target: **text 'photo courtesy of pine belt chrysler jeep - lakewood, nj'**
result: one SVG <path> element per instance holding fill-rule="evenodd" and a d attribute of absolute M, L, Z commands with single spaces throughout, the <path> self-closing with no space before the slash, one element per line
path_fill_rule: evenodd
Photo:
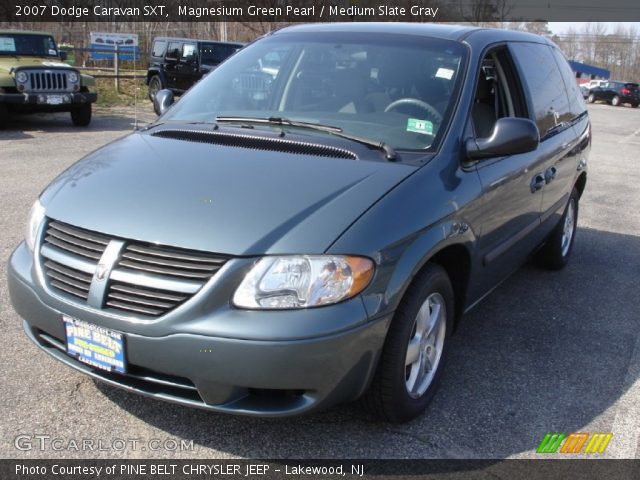
<path fill-rule="evenodd" d="M 351 23 L 296 25 L 268 34 L 231 56 L 174 103 L 171 90 L 160 90 L 155 97 L 162 114 L 155 122 L 93 152 L 59 175 L 41 194 L 31 209 L 24 240 L 11 255 L 8 274 L 11 299 L 29 338 L 44 351 L 69 366 L 105 383 L 154 398 L 225 413 L 271 417 L 297 415 L 358 399 L 376 415 L 390 422 L 408 421 L 423 412 L 436 391 L 444 369 L 451 336 L 462 316 L 529 258 L 548 269 L 563 269 L 571 256 L 591 141 L 590 119 L 575 78 L 561 52 L 550 40 L 528 33 L 447 25 Z"/>
<path fill-rule="evenodd" d="M 97 99 L 97 94 L 89 91 L 88 87 L 94 86 L 95 80 L 90 76 L 81 74 L 78 70 L 65 63 L 66 53 L 59 50 L 51 34 L 31 31 L 0 30 L 0 129 L 7 125 L 10 113 L 59 112 L 70 112 L 72 121 L 75 126 L 87 126 L 91 123 L 92 105 Z"/>

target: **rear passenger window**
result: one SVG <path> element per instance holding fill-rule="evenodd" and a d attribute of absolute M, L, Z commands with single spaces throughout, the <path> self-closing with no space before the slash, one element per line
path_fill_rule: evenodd
<path fill-rule="evenodd" d="M 512 43 L 511 48 L 522 75 L 523 80 L 527 85 L 531 96 L 530 100 L 538 129 L 542 140 L 549 134 L 555 126 L 564 121 L 570 121 L 573 117 L 570 110 L 568 98 L 565 89 L 565 85 L 553 55 L 550 46 L 532 43 Z"/>
<path fill-rule="evenodd" d="M 561 51 L 553 46 L 551 49 L 559 69 L 564 81 L 569 101 L 569 107 L 573 118 L 577 117 L 585 111 L 586 107 L 575 77 L 570 67 Z"/>
<path fill-rule="evenodd" d="M 184 61 L 188 61 L 192 60 L 197 56 L 196 53 L 196 45 L 194 44 L 184 44 L 183 47 L 182 55 L 181 60 Z"/>
<path fill-rule="evenodd" d="M 152 56 L 157 57 L 161 57 L 164 55 L 167 43 L 166 41 L 155 41 L 152 48 Z"/>

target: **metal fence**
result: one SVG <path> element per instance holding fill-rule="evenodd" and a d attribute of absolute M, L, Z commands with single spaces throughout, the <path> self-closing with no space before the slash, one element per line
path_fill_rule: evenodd
<path fill-rule="evenodd" d="M 148 52 L 137 50 L 133 51 L 129 48 L 122 48 L 116 44 L 113 48 L 85 48 L 61 45 L 59 49 L 67 54 L 67 63 L 82 71 L 91 71 L 94 78 L 113 79 L 115 88 L 120 92 L 120 79 L 137 79 L 144 78 L 146 75 Z M 97 59 L 95 54 L 99 54 Z"/>

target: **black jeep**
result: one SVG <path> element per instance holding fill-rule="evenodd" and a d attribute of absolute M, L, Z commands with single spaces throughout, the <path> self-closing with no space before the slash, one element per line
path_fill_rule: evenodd
<path fill-rule="evenodd" d="M 178 95 L 183 93 L 210 71 L 234 53 L 243 47 L 242 43 L 222 42 L 184 38 L 158 37 L 154 39 L 150 56 L 146 82 L 149 88 L 149 98 L 153 101 L 157 92 L 162 89 L 169 89 Z"/>

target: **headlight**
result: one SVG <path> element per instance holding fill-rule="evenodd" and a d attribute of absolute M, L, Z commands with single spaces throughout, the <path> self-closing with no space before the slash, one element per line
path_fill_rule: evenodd
<path fill-rule="evenodd" d="M 79 78 L 78 74 L 75 72 L 70 72 L 68 75 L 68 81 L 71 83 L 77 83 Z"/>
<path fill-rule="evenodd" d="M 374 269 L 373 261 L 367 258 L 351 256 L 323 255 L 297 255 L 293 256 L 265 257 L 258 261 L 246 276 L 234 294 L 233 303 L 236 307 L 252 309 L 286 309 L 303 308 L 333 304 L 357 295 L 367 286 L 373 275 Z"/>
<path fill-rule="evenodd" d="M 21 71 L 16 74 L 16 81 L 19 83 L 26 83 L 28 79 L 28 75 L 25 72 Z"/>
<path fill-rule="evenodd" d="M 45 214 L 44 207 L 40 203 L 37 199 L 30 211 L 25 234 L 25 240 L 29 249 L 33 252 L 35 247 L 37 233 L 40 226 L 44 218 Z"/>

